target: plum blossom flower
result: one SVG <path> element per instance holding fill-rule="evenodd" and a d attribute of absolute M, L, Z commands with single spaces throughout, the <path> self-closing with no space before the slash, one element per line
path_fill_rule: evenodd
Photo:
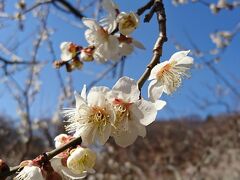
<path fill-rule="evenodd" d="M 54 140 L 55 142 L 55 148 L 58 148 L 69 142 L 73 137 L 69 135 L 65 134 L 61 134 L 57 136 L 56 136 Z"/>
<path fill-rule="evenodd" d="M 63 61 L 67 61 L 71 60 L 75 57 L 76 57 L 77 54 L 81 48 L 77 45 L 71 42 L 63 42 L 60 44 L 61 54 L 61 60 Z"/>
<path fill-rule="evenodd" d="M 134 47 L 141 49 L 145 49 L 144 45 L 140 42 L 130 37 L 125 36 L 121 34 L 118 38 L 119 42 L 119 55 L 120 57 L 129 55 L 134 51 Z"/>
<path fill-rule="evenodd" d="M 21 171 L 14 179 L 15 180 L 34 180 L 32 179 L 37 180 L 44 180 L 44 178 L 40 168 L 37 166 L 32 165 L 28 165 L 24 167 Z"/>
<path fill-rule="evenodd" d="M 128 146 L 134 142 L 138 136 L 145 137 L 146 133 L 145 127 L 154 121 L 156 117 L 158 108 L 160 110 L 165 104 L 159 103 L 157 108 L 155 104 L 149 101 L 143 99 L 139 100 L 140 92 L 136 83 L 134 80 L 128 77 L 121 77 L 116 83 L 108 94 L 109 99 L 112 103 L 116 114 L 116 118 L 112 130 L 112 135 L 118 145 L 124 147 Z"/>
<path fill-rule="evenodd" d="M 96 158 L 96 153 L 90 149 L 88 148 L 77 147 L 77 148 L 73 150 L 67 160 L 67 166 L 73 173 L 78 174 L 82 174 L 86 172 L 94 173 L 95 172 L 93 168 L 95 164 Z"/>
<path fill-rule="evenodd" d="M 106 30 L 101 26 L 93 19 L 84 18 L 82 21 L 83 21 L 84 25 L 90 28 L 85 31 L 85 37 L 88 43 L 96 48 L 93 55 L 95 59 L 101 62 L 103 62 L 113 58 L 118 52 L 118 47 L 119 43 L 117 37 L 108 33 L 108 31 Z M 110 50 L 111 48 L 111 52 Z"/>
<path fill-rule="evenodd" d="M 122 12 L 117 16 L 116 20 L 118 24 L 119 32 L 124 35 L 125 35 L 125 36 L 130 34 L 138 27 L 139 23 L 139 19 L 138 15 L 132 12 L 128 13 L 124 12 Z"/>
<path fill-rule="evenodd" d="M 188 71 L 192 65 L 193 63 L 193 58 L 188 56 L 188 55 L 190 51 L 179 51 L 171 56 L 170 60 L 166 61 L 163 62 L 155 66 L 152 70 L 150 75 L 149 80 L 152 80 L 149 85 L 148 88 L 148 95 L 151 101 L 154 101 L 158 99 L 164 91 L 166 94 L 170 94 L 174 92 L 181 85 L 182 81 L 182 77 L 189 77 L 189 75 Z"/>
<path fill-rule="evenodd" d="M 218 48 L 222 48 L 227 47 L 230 43 L 232 39 L 233 35 L 234 34 L 229 31 L 218 31 L 214 33 L 212 33 L 211 32 L 210 37 L 212 41 L 216 46 Z"/>
<path fill-rule="evenodd" d="M 106 95 L 109 90 L 107 87 L 93 87 L 89 92 L 86 97 L 85 87 L 81 93 L 82 97 L 77 93 L 75 93 L 76 103 L 76 108 L 66 109 L 63 113 L 66 118 L 68 118 L 69 125 L 66 126 L 66 130 L 70 132 L 74 132 L 74 136 L 77 137 L 82 136 L 83 144 L 87 146 L 97 141 L 103 145 L 108 139 L 111 133 L 111 124 L 115 121 L 115 116 L 114 111 L 110 103 L 106 100 Z"/>
<path fill-rule="evenodd" d="M 118 28 L 119 32 L 125 36 L 130 34 L 138 27 L 139 23 L 139 19 L 138 15 L 132 12 L 128 13 L 124 12 L 120 12 L 120 11 L 117 5 L 111 0 L 103 0 L 102 5 L 103 8 L 109 13 L 107 17 L 101 20 L 100 21 L 101 25 L 106 28 L 109 33 L 111 33 Z"/>

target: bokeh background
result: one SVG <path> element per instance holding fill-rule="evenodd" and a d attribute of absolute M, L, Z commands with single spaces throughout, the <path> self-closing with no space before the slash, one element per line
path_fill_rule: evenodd
<path fill-rule="evenodd" d="M 168 60 L 174 52 L 181 50 L 191 50 L 191 55 L 196 60 L 191 72 L 191 78 L 184 81 L 180 89 L 172 95 L 162 97 L 167 103 L 166 107 L 158 113 L 157 121 L 148 128 L 148 134 L 146 138 L 140 139 L 133 145 L 125 149 L 120 148 L 111 141 L 103 148 L 98 147 L 100 155 L 97 174 L 86 177 L 90 179 L 222 179 L 240 179 L 239 140 L 240 81 L 240 59 L 239 42 L 240 21 L 239 17 L 240 9 L 240 1 L 236 0 L 198 0 L 192 1 L 182 0 L 166 1 L 164 3 L 166 9 L 168 42 L 164 44 L 162 60 Z M 70 41 L 83 46 L 87 45 L 84 35 L 85 28 L 82 23 L 79 14 L 89 17 L 100 19 L 107 14 L 100 8 L 101 0 L 55 0 L 13 1 L 0 0 L 0 143 L 0 156 L 14 166 L 23 159 L 32 158 L 44 151 L 50 150 L 54 146 L 53 141 L 56 134 L 64 132 L 63 121 L 60 112 L 63 107 L 74 107 L 74 90 L 81 91 L 83 85 L 102 85 L 110 87 L 115 83 L 120 76 L 125 75 L 137 80 L 144 71 L 151 58 L 153 45 L 158 35 L 158 27 L 155 15 L 150 23 L 143 23 L 143 15 L 139 27 L 132 36 L 143 43 L 147 50 L 137 50 L 113 68 L 112 63 L 100 64 L 95 62 L 85 63 L 83 69 L 69 73 L 62 67 L 59 71 L 53 67 L 53 61 L 60 58 L 59 44 L 64 41 Z M 121 11 L 135 11 L 149 1 L 139 1 L 115 0 Z M 143 89 L 143 96 L 147 97 L 147 82 Z"/>

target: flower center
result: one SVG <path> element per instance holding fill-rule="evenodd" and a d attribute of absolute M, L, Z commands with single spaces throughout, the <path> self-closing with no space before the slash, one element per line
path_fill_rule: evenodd
<path fill-rule="evenodd" d="M 68 48 L 68 50 L 71 54 L 72 52 L 72 57 L 75 57 L 78 52 L 78 51 L 82 48 L 73 43 L 71 43 Z"/>
<path fill-rule="evenodd" d="M 107 111 L 106 108 L 102 108 L 95 106 L 96 107 L 92 107 L 90 117 L 89 115 L 89 119 L 88 123 L 93 123 L 99 127 L 102 126 L 106 126 L 107 124 L 108 123 L 109 123 L 110 116 Z"/>
<path fill-rule="evenodd" d="M 130 15 L 125 18 L 124 19 L 122 25 L 122 27 L 123 29 L 135 27 L 136 25 L 135 21 L 134 21 Z"/>
<path fill-rule="evenodd" d="M 130 116 L 129 109 L 132 104 L 132 103 L 125 102 L 121 99 L 115 98 L 114 102 L 113 100 L 114 107 L 116 114 L 117 118 L 116 118 L 118 122 L 120 122 L 124 120 L 125 118 Z M 131 119 L 129 118 L 128 118 L 129 120 Z"/>
<path fill-rule="evenodd" d="M 108 32 L 103 28 L 101 27 L 102 28 L 98 29 L 99 36 L 104 40 L 107 41 L 109 36 Z"/>
<path fill-rule="evenodd" d="M 187 73 L 185 73 L 186 68 L 183 68 L 175 66 L 176 65 L 176 61 L 174 61 L 172 62 L 167 64 L 157 73 L 156 78 L 158 80 L 162 82 L 162 84 L 166 85 L 167 88 L 170 93 L 174 92 L 181 84 L 181 76 L 187 76 Z"/>
<path fill-rule="evenodd" d="M 165 74 L 168 74 L 171 70 L 172 66 L 169 62 L 169 64 L 167 64 L 161 68 L 159 72 L 157 73 L 156 78 L 159 80 L 161 80 Z"/>

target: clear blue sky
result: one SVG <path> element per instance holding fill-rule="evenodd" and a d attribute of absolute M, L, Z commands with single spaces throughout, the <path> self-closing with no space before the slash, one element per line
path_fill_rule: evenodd
<path fill-rule="evenodd" d="M 219 30 L 232 30 L 240 20 L 240 10 L 228 11 L 224 10 L 217 15 L 213 15 L 208 8 L 200 4 L 190 4 L 174 7 L 170 1 L 165 1 L 165 5 L 167 17 L 167 29 L 169 40 L 164 46 L 162 60 L 168 59 L 176 50 L 173 44 L 173 40 L 175 39 L 187 48 L 191 50 L 191 46 L 186 35 L 187 32 L 202 51 L 207 51 L 215 46 L 209 38 L 209 33 Z M 213 85 L 214 86 L 218 83 L 223 84 L 209 70 L 205 69 L 193 69 L 191 78 L 184 81 L 182 87 L 174 94 L 169 97 L 165 96 L 162 98 L 167 101 L 167 106 L 158 115 L 159 118 L 166 118 L 184 116 L 195 114 L 202 116 L 224 112 L 225 109 L 221 106 L 214 106 L 201 110 L 194 105 L 188 96 L 192 96 L 192 92 L 196 93 L 199 97 L 209 99 L 213 98 L 213 90 L 209 90 L 205 84 Z M 48 62 L 41 75 L 42 86 L 41 91 L 31 109 L 32 113 L 34 117 L 50 117 L 55 109 L 58 95 L 60 90 L 55 71 L 52 67 L 51 56 L 47 51 L 46 46 L 43 45 L 39 58 L 43 59 Z M 124 74 L 137 80 L 142 74 L 150 60 L 152 48 L 158 34 L 158 29 L 155 18 L 148 24 L 142 23 L 133 36 L 144 44 L 146 48 L 146 51 L 138 50 L 126 59 Z M 1 43 L 8 42 L 7 47 L 14 43 L 14 39 L 9 42 L 11 35 L 16 33 L 18 37 L 17 41 L 24 41 L 23 47 L 18 50 L 18 54 L 28 58 L 30 53 L 33 37 L 29 36 L 37 27 L 37 23 L 29 14 L 25 23 L 25 31 L 20 33 L 17 29 L 17 24 L 9 21 L 3 21 L 6 28 L 0 29 L 1 34 L 0 39 Z M 77 28 L 71 26 L 51 13 L 48 24 L 56 32 L 51 38 L 54 42 L 54 47 L 57 53 L 60 58 L 59 44 L 63 41 L 72 41 L 78 44 L 86 45 L 84 34 L 85 28 Z M 220 63 L 215 65 L 238 90 L 240 92 L 240 86 L 229 76 L 230 72 L 240 79 L 240 66 L 239 35 L 237 35 L 228 49 L 223 55 L 223 59 Z M 94 73 L 99 72 L 106 67 L 103 65 L 97 65 L 94 63 L 86 64 L 82 71 L 73 71 L 74 81 L 74 88 L 80 92 L 83 85 L 91 82 L 96 77 Z M 0 86 L 0 112 L 16 117 L 16 104 L 1 83 Z M 133 1 L 121 0 L 116 0 L 122 11 L 134 11 L 148 1 L 131 0 Z M 99 82 L 98 85 L 104 85 L 110 87 L 115 83 L 117 79 L 112 79 L 111 74 L 106 78 Z M 234 109 L 237 99 L 232 95 L 223 98 L 223 100 L 229 103 Z M 12 3 L 7 3 L 7 11 L 14 11 Z M 19 82 L 23 80 L 24 74 L 20 74 L 18 78 Z M 145 84 L 143 93 L 146 98 L 146 91 L 148 83 Z M 69 14 L 68 18 L 74 21 L 77 20 Z M 202 62 L 198 59 L 194 59 L 198 63 Z M 64 68 L 60 71 L 65 75 Z M 32 3 L 30 0 L 25 2 Z"/>

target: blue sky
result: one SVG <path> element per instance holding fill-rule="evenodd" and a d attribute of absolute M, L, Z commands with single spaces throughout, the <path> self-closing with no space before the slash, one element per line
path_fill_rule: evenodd
<path fill-rule="evenodd" d="M 209 37 L 209 33 L 219 30 L 232 30 L 240 20 L 239 14 L 240 10 L 228 11 L 224 10 L 217 15 L 213 15 L 208 8 L 200 4 L 190 4 L 174 7 L 170 1 L 165 1 L 165 5 L 167 17 L 167 29 L 169 41 L 164 44 L 162 60 L 167 60 L 176 50 L 173 44 L 174 38 L 188 49 L 192 48 L 186 35 L 189 34 L 194 42 L 201 50 L 206 51 L 215 47 Z M 183 85 L 177 92 L 170 96 L 163 96 L 163 99 L 167 101 L 167 105 L 158 115 L 159 118 L 166 118 L 193 115 L 205 116 L 225 111 L 224 107 L 220 106 L 212 106 L 205 109 L 201 110 L 194 105 L 190 99 L 193 92 L 203 99 L 209 99 L 213 98 L 213 94 L 214 88 L 212 91 L 206 88 L 206 84 L 214 86 L 223 83 L 206 68 L 201 69 L 195 69 L 191 70 L 192 78 L 184 80 Z M 35 117 L 50 117 L 56 109 L 55 108 L 60 89 L 56 76 L 56 71 L 52 66 L 51 62 L 52 58 L 48 52 L 44 43 L 38 57 L 47 62 L 41 74 L 42 87 L 40 92 L 31 108 L 32 115 Z M 158 34 L 158 30 L 155 17 L 154 17 L 150 24 L 146 24 L 142 23 L 132 36 L 142 42 L 146 46 L 146 51 L 136 50 L 135 53 L 128 57 L 125 64 L 124 75 L 131 77 L 137 80 L 142 74 L 150 60 L 152 48 Z M 18 49 L 17 53 L 25 58 L 29 57 L 33 37 L 29 36 L 37 27 L 37 23 L 31 14 L 27 14 L 25 24 L 25 32 L 18 31 L 17 24 L 9 21 L 4 21 L 5 28 L 0 29 L 1 34 L 0 39 L 1 43 L 8 42 L 7 45 L 11 46 L 15 41 L 19 41 L 23 42 L 22 47 Z M 49 17 L 48 24 L 55 32 L 51 37 L 54 42 L 54 48 L 60 58 L 59 44 L 63 41 L 72 41 L 78 44 L 87 45 L 84 36 L 85 28 L 77 28 L 71 26 L 59 18 L 52 12 Z M 240 86 L 229 76 L 230 72 L 240 79 L 240 73 L 239 68 L 240 66 L 239 35 L 237 35 L 227 50 L 223 55 L 223 60 L 214 66 L 240 91 Z M 95 77 L 96 73 L 106 68 L 104 65 L 93 63 L 85 63 L 83 71 L 73 71 L 74 87 L 79 92 L 84 84 L 89 84 Z M 0 112 L 16 117 L 16 105 L 2 84 L 0 84 Z M 117 3 L 122 11 L 134 11 L 148 1 L 136 1 L 118 0 Z M 118 79 L 112 79 L 111 74 L 97 84 L 111 87 Z M 231 93 L 228 97 L 223 97 L 223 100 L 229 103 L 234 109 L 237 99 Z M 19 83 L 23 81 L 26 74 L 22 73 L 17 76 Z M 12 2 L 7 5 L 7 11 L 11 12 L 14 10 Z M 12 34 L 17 34 L 17 39 L 9 41 Z M 78 22 L 72 15 L 66 15 L 70 20 Z M 146 97 L 147 82 L 144 87 L 143 94 Z M 62 68 L 61 72 L 65 78 L 66 71 Z M 202 62 L 198 59 L 194 60 L 198 63 Z M 25 1 L 31 5 L 31 1 Z M 88 15 L 93 12 L 87 12 Z M 198 101 L 202 99 L 195 99 Z"/>

